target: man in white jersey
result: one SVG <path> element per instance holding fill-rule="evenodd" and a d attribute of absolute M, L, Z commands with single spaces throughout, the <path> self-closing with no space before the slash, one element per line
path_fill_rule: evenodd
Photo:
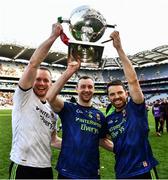
<path fill-rule="evenodd" d="M 61 140 L 56 134 L 56 125 L 57 115 L 55 114 L 46 100 L 46 95 L 48 90 L 52 84 L 52 79 L 50 71 L 44 67 L 40 67 L 41 62 L 45 59 L 51 47 L 55 41 L 60 35 L 62 31 L 62 26 L 58 23 L 52 25 L 52 32 L 48 39 L 41 44 L 36 50 L 30 59 L 29 63 L 20 79 L 13 98 L 14 104 L 12 114 L 12 133 L 13 137 L 12 142 L 12 147 L 10 155 L 11 165 L 9 171 L 10 179 L 53 179 L 53 174 L 51 164 L 51 144 L 57 148 L 61 148 Z"/>

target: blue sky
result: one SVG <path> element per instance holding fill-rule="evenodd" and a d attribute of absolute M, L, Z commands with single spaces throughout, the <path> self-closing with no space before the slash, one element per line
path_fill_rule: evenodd
<path fill-rule="evenodd" d="M 34 47 L 36 47 L 50 35 L 52 24 L 57 21 L 57 17 L 61 16 L 68 19 L 72 11 L 76 8 L 82 5 L 87 5 L 99 11 L 105 18 L 108 24 L 117 24 L 117 28 L 120 32 L 122 43 L 126 53 L 132 55 L 141 51 L 151 49 L 168 43 L 168 26 L 167 22 L 168 12 L 167 8 L 168 4 L 168 0 L 60 0 L 62 1 L 54 0 L 0 0 L 0 42 L 8 42 Z M 105 44 L 103 56 L 112 57 L 117 56 L 116 52 L 112 46 L 111 42 Z M 63 52 L 67 52 L 67 47 L 59 40 L 54 43 L 52 49 L 54 50 Z M 113 29 L 107 28 L 101 40 L 102 41 L 108 39 Z M 71 37 L 69 33 L 68 24 L 63 24 L 66 34 Z"/>

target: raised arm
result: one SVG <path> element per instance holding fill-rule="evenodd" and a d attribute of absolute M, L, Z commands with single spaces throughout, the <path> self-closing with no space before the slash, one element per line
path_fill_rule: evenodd
<path fill-rule="evenodd" d="M 139 104 L 143 102 L 144 101 L 144 97 L 138 80 L 137 75 L 133 66 L 131 62 L 126 55 L 122 47 L 120 38 L 119 33 L 118 31 L 114 31 L 110 36 L 113 40 L 113 45 L 116 49 L 118 53 L 119 57 L 120 58 L 122 63 L 125 76 L 128 83 L 128 86 L 130 95 L 135 103 Z"/>
<path fill-rule="evenodd" d="M 58 23 L 52 25 L 52 30 L 51 34 L 48 39 L 45 40 L 35 51 L 30 59 L 29 63 L 24 72 L 20 80 L 19 81 L 19 86 L 24 89 L 28 89 L 32 87 L 35 80 L 36 75 L 37 71 L 38 68 L 41 63 L 46 57 L 47 56 L 49 51 L 51 47 L 55 41 L 60 35 L 62 31 L 62 26 Z"/>
<path fill-rule="evenodd" d="M 81 62 L 80 61 L 79 57 L 75 59 L 77 60 L 76 61 L 72 61 L 72 57 L 71 56 L 68 60 L 68 65 L 66 70 L 65 71 L 56 82 L 52 85 L 50 89 L 48 90 L 47 95 L 46 97 L 48 101 L 54 110 L 56 112 L 60 112 L 64 105 L 64 103 L 63 99 L 62 99 L 58 96 L 62 89 L 66 83 L 71 77 L 80 67 Z"/>

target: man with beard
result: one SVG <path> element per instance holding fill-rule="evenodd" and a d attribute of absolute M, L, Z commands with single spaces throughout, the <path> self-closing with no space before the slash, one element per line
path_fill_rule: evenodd
<path fill-rule="evenodd" d="M 154 174 L 158 178 L 155 166 L 158 164 L 157 160 L 153 156 L 152 152 L 151 147 L 148 140 L 148 134 L 149 130 L 148 125 L 147 112 L 144 97 L 135 71 L 130 61 L 123 50 L 120 39 L 119 32 L 115 31 L 110 35 L 113 40 L 113 45 L 116 49 L 123 66 L 123 68 L 127 82 L 128 82 L 129 96 L 124 84 L 120 80 L 116 80 L 109 83 L 107 87 L 107 91 L 109 99 L 111 103 L 115 108 L 110 115 L 109 114 L 106 118 L 108 125 L 108 130 L 114 144 L 114 149 L 116 163 L 115 164 L 115 171 L 117 179 L 152 179 Z"/>
<path fill-rule="evenodd" d="M 51 46 L 60 35 L 63 27 L 59 24 L 53 24 L 51 34 L 48 39 L 41 44 L 35 51 L 30 59 L 29 63 L 26 68 L 22 76 L 19 81 L 18 87 L 16 88 L 15 93 L 13 99 L 14 104 L 12 112 L 12 147 L 10 155 L 11 163 L 9 171 L 10 179 L 53 179 L 53 174 L 51 164 L 51 142 L 55 147 L 60 148 L 61 146 L 61 139 L 58 138 L 56 134 L 56 125 L 57 117 L 56 113 L 52 110 L 50 105 L 46 100 L 46 95 L 48 90 L 52 84 L 52 79 L 51 72 L 45 67 L 40 67 L 41 62 L 45 59 Z"/>
<path fill-rule="evenodd" d="M 80 77 L 77 84 L 76 89 L 78 96 L 77 102 L 64 102 L 58 95 L 65 84 L 80 67 L 80 58 L 76 58 L 76 61 L 71 61 L 72 57 L 68 59 L 68 64 L 67 68 L 60 78 L 56 81 L 49 91 L 48 90 L 47 98 L 52 107 L 55 112 L 57 112 L 61 120 L 62 126 L 62 146 L 58 161 L 56 168 L 58 172 L 58 179 L 100 179 L 99 170 L 99 143 L 108 150 L 112 151 L 112 142 L 106 138 L 105 125 L 105 118 L 101 111 L 97 109 L 92 106 L 92 99 L 94 92 L 94 82 L 92 78 L 87 76 Z"/>

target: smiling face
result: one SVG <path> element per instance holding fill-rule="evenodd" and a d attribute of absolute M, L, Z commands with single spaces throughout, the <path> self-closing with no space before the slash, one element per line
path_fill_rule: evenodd
<path fill-rule="evenodd" d="M 114 86 L 109 86 L 108 89 L 108 97 L 113 106 L 115 107 L 117 111 L 118 111 L 122 110 L 125 105 L 127 101 L 128 94 L 124 89 L 122 85 L 112 85 Z"/>
<path fill-rule="evenodd" d="M 94 91 L 94 83 L 92 79 L 88 78 L 86 79 L 80 79 L 76 88 L 79 98 L 79 101 L 81 105 L 90 105 L 92 97 L 93 97 Z"/>
<path fill-rule="evenodd" d="M 47 70 L 42 69 L 38 69 L 37 72 L 36 79 L 33 85 L 33 89 L 35 94 L 42 100 L 45 100 L 45 96 L 46 96 L 48 90 L 52 84 L 51 77 L 51 75 L 49 71 Z"/>

